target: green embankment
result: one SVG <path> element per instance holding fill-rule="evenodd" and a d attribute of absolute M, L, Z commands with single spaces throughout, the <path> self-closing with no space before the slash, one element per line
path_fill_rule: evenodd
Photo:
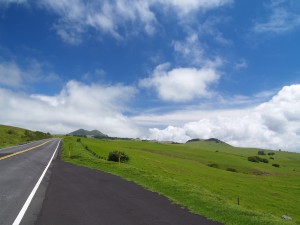
<path fill-rule="evenodd" d="M 0 125 L 0 148 L 5 147 L 12 146 L 32 141 L 44 139 L 49 138 L 51 138 L 51 135 L 49 133 L 45 133 L 37 131 L 32 131 L 20 128 L 10 126 Z"/>
<path fill-rule="evenodd" d="M 201 141 L 184 144 L 164 144 L 141 141 L 102 140 L 81 138 L 79 143 L 78 137 L 64 137 L 62 157 L 64 160 L 75 164 L 97 169 L 121 176 L 128 180 L 132 180 L 148 189 L 166 196 L 174 202 L 186 207 L 193 212 L 227 224 L 238 225 L 263 225 L 300 224 L 300 215 L 299 211 L 300 201 L 300 154 L 276 151 L 273 156 L 259 156 L 269 160 L 269 163 L 248 162 L 247 157 L 257 155 L 258 149 L 237 148 L 224 144 Z M 110 151 L 123 151 L 131 157 L 129 163 L 120 164 L 104 160 Z M 284 214 L 292 217 L 293 221 L 286 221 L 280 218 Z M 273 163 L 279 164 L 280 168 L 272 167 Z M 228 168 L 234 169 L 238 172 L 229 172 Z M 273 152 L 265 149 L 265 153 Z M 239 197 L 240 205 L 236 204 Z M 274 160 L 269 158 L 274 157 Z"/>

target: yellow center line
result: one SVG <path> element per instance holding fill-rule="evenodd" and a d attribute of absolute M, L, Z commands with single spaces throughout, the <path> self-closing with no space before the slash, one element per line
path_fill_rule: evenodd
<path fill-rule="evenodd" d="M 50 142 L 51 140 L 48 141 L 43 143 L 39 145 L 26 149 L 22 150 L 18 152 L 13 153 L 2 157 L 0 157 L 0 161 L 5 159 L 8 158 L 15 156 L 19 154 L 21 154 L 37 148 L 46 144 Z"/>

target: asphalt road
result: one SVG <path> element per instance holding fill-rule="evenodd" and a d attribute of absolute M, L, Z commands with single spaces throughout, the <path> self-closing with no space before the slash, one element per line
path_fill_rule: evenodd
<path fill-rule="evenodd" d="M 197 215 L 191 213 L 177 205 L 173 204 L 166 198 L 155 193 L 146 190 L 140 186 L 116 176 L 102 172 L 64 162 L 57 158 L 53 165 L 51 177 L 41 211 L 35 224 L 38 225 L 222 225 L 219 223 L 208 220 L 204 217 Z"/>
<path fill-rule="evenodd" d="M 208 220 L 204 217 L 197 215 L 191 213 L 179 206 L 171 203 L 168 199 L 155 193 L 148 191 L 132 182 L 127 181 L 119 177 L 99 171 L 81 167 L 68 163 L 62 161 L 54 154 L 59 144 L 59 138 L 45 141 L 39 141 L 20 146 L 13 147 L 4 149 L 0 149 L 0 225 L 20 224 L 21 225 L 30 225 L 34 224 L 39 225 L 221 225 L 220 223 Z M 35 196 L 29 202 L 30 196 Z M 35 185 L 40 182 L 40 186 Z M 52 164 L 50 162 L 53 157 Z M 37 192 L 33 192 L 36 188 Z"/>
<path fill-rule="evenodd" d="M 13 224 L 20 212 L 22 208 L 48 164 L 56 149 L 60 139 L 53 139 L 48 140 L 38 141 L 19 146 L 2 149 L 0 149 L 0 225 L 6 225 Z M 34 203 L 30 204 L 25 217 L 23 217 L 21 224 L 27 224 L 34 223 L 31 221 L 35 221 L 42 204 L 43 197 L 40 191 L 46 191 L 47 184 L 43 181 L 36 196 L 42 196 L 42 197 L 35 200 Z M 48 171 L 44 177 L 49 177 Z M 23 218 L 28 222 L 24 223 Z"/>

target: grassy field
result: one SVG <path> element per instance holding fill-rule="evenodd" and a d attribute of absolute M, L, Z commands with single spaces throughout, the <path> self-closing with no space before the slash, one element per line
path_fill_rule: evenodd
<path fill-rule="evenodd" d="M 32 131 L 20 128 L 10 126 L 0 125 L 0 148 L 3 147 L 13 146 L 27 142 L 49 138 L 51 137 L 51 135 L 37 131 Z"/>
<path fill-rule="evenodd" d="M 275 151 L 274 160 L 267 155 L 262 157 L 268 159 L 269 163 L 248 162 L 247 157 L 257 155 L 258 149 L 235 148 L 225 144 L 201 141 L 184 144 L 163 144 L 151 142 L 140 141 L 102 140 L 81 138 L 79 143 L 75 137 L 64 137 L 62 158 L 66 161 L 115 174 L 137 183 L 148 189 L 166 196 L 174 202 L 188 208 L 190 211 L 227 224 L 242 225 L 259 225 L 300 224 L 300 154 Z M 126 163 L 113 163 L 105 160 L 110 152 L 115 150 L 126 152 L 130 157 L 130 161 Z M 292 217 L 293 221 L 286 221 L 280 218 L 284 214 Z M 279 164 L 279 168 L 272 166 L 273 162 Z M 265 150 L 265 154 L 273 152 Z M 228 171 L 228 169 L 238 171 L 234 172 Z M 236 202 L 239 197 L 240 205 Z"/>

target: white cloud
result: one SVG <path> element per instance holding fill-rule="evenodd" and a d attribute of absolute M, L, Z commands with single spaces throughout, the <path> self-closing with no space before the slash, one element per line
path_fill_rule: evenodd
<path fill-rule="evenodd" d="M 188 35 L 184 41 L 173 41 L 172 45 L 173 45 L 175 53 L 179 55 L 181 61 L 185 60 L 184 61 L 191 65 L 199 66 L 205 62 L 204 54 L 205 52 L 203 47 L 200 43 L 200 41 L 197 33 L 196 32 L 192 32 L 192 33 Z"/>
<path fill-rule="evenodd" d="M 154 140 L 163 141 L 173 141 L 181 143 L 183 143 L 190 139 L 190 138 L 191 137 L 187 136 L 186 131 L 182 128 L 172 126 L 168 126 L 167 128 L 162 130 L 155 128 L 150 128 L 149 130 L 151 134 L 150 139 Z"/>
<path fill-rule="evenodd" d="M 233 0 L 174 0 L 129 0 L 125 1 L 121 0 L 105 0 L 101 1 L 93 0 L 88 1 L 78 0 L 42 0 L 38 1 L 20 0 L 1 0 L 0 3 L 7 5 L 11 3 L 26 3 L 37 4 L 42 8 L 53 12 L 57 14 L 59 18 L 54 27 L 61 38 L 65 41 L 71 44 L 78 44 L 82 41 L 84 33 L 89 29 L 93 29 L 103 34 L 108 34 L 118 39 L 141 32 L 151 35 L 155 33 L 157 24 L 160 24 L 157 20 L 158 9 L 167 16 L 173 15 L 177 16 L 180 21 L 186 17 L 189 17 L 192 12 L 204 11 L 232 3 Z"/>
<path fill-rule="evenodd" d="M 241 114 L 246 113 L 247 109 L 249 112 L 250 110 L 245 108 L 241 109 L 236 109 L 233 105 L 232 109 L 223 109 L 224 106 L 217 110 L 217 106 L 220 105 L 222 106 L 222 103 L 214 99 L 211 104 L 206 103 L 204 108 L 193 108 L 189 109 L 189 108 L 181 110 L 175 110 L 165 113 L 161 113 L 158 109 L 158 112 L 154 113 L 150 113 L 140 114 L 131 118 L 138 124 L 142 126 L 151 127 L 159 126 L 159 127 L 171 125 L 175 126 L 179 126 L 181 127 L 188 123 L 200 120 L 204 118 L 209 119 L 213 119 L 221 115 L 227 117 L 239 117 Z M 236 99 L 232 99 L 232 101 L 239 101 Z"/>
<path fill-rule="evenodd" d="M 0 89 L 0 104 L 1 108 L 0 121 L 1 124 L 8 124 L 37 130 L 48 131 L 54 133 L 66 133 L 79 128 L 92 129 L 97 129 L 112 136 L 129 137 L 136 137 L 140 131 L 129 118 L 123 115 L 127 108 L 126 104 L 132 98 L 136 91 L 131 87 L 120 85 L 111 86 L 99 85 L 86 85 L 82 83 L 74 81 L 69 81 L 60 93 L 54 96 L 40 95 L 29 95 L 22 93 L 14 92 L 4 89 Z"/>
<path fill-rule="evenodd" d="M 0 85 L 3 85 L 11 87 L 18 87 L 22 85 L 23 81 L 23 77 L 22 72 L 18 66 L 13 62 L 0 62 Z"/>
<path fill-rule="evenodd" d="M 283 33 L 294 30 L 295 29 L 300 27 L 300 15 L 299 11 L 298 11 L 293 8 L 293 2 L 295 1 L 290 1 L 285 0 L 281 1 L 271 1 L 269 8 L 270 12 L 269 16 L 265 22 L 257 22 L 254 26 L 254 31 L 258 33 L 263 33 L 267 32 L 276 33 Z"/>
<path fill-rule="evenodd" d="M 43 82 L 47 82 L 56 81 L 60 79 L 58 75 L 52 72 L 46 73 L 44 71 L 47 66 L 46 64 L 40 63 L 35 60 L 27 60 L 26 67 L 27 68 L 21 68 L 16 62 L 12 61 L 0 61 L 0 85 L 8 87 L 18 88 L 23 87 L 27 84 L 30 83 Z"/>
<path fill-rule="evenodd" d="M 140 80 L 140 86 L 148 88 L 154 88 L 161 99 L 167 101 L 182 102 L 186 101 L 190 101 L 196 98 L 207 98 L 212 97 L 213 93 L 210 89 L 211 85 L 217 82 L 220 76 L 214 66 L 207 64 L 208 66 L 199 69 L 195 68 L 176 68 L 168 71 L 169 64 L 162 64 L 157 66 L 153 73 L 150 77 Z"/>
<path fill-rule="evenodd" d="M 40 3 L 41 7 L 48 9 L 46 10 L 54 11 L 60 18 L 55 27 L 60 37 L 65 41 L 71 44 L 78 44 L 82 41 L 84 33 L 89 29 L 95 30 L 102 34 L 109 34 L 117 39 L 121 39 L 125 36 L 131 33 L 135 33 L 137 31 L 144 31 L 149 34 L 154 32 L 155 17 L 154 13 L 150 10 L 150 5 L 148 1 L 106 1 L 108 0 L 100 1 L 93 0 L 88 2 L 78 0 L 42 0 Z M 126 27 L 125 31 L 122 33 L 119 29 Z"/>
<path fill-rule="evenodd" d="M 255 147 L 277 149 L 281 149 L 300 152 L 300 84 L 285 87 L 274 96 L 271 100 L 261 104 L 251 109 L 226 110 L 204 111 L 198 111 L 198 115 L 194 112 L 194 116 L 203 117 L 193 122 L 187 122 L 180 126 L 170 126 L 165 129 L 159 129 L 155 128 L 149 129 L 150 134 L 148 138 L 160 140 L 179 141 L 183 142 L 192 138 L 202 138 L 204 139 L 213 137 L 218 138 L 233 145 L 245 147 Z M 155 118 L 159 120 L 162 119 L 172 120 L 166 114 L 163 118 Z M 173 114 L 173 120 L 181 118 L 177 116 Z"/>
<path fill-rule="evenodd" d="M 183 16 L 188 14 L 194 11 L 201 10 L 206 10 L 219 7 L 224 5 L 229 4 L 233 2 L 233 0 L 185 0 L 158 0 L 157 2 L 164 5 L 168 5 L 174 8 L 176 12 L 177 12 L 179 16 Z"/>
<path fill-rule="evenodd" d="M 13 3 L 22 4 L 27 2 L 27 0 L 0 0 L 0 4 L 8 5 Z"/>

